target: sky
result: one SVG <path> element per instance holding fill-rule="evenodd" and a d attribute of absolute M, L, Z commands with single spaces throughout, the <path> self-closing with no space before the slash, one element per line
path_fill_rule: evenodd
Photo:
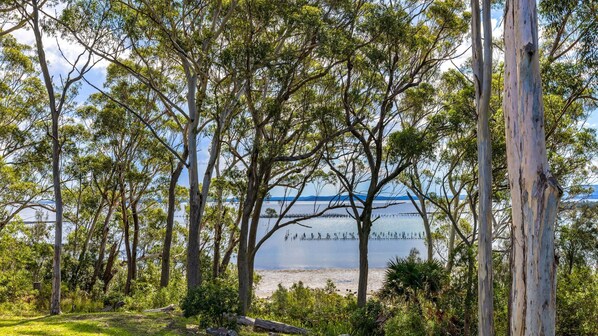
<path fill-rule="evenodd" d="M 55 37 L 44 35 L 44 42 L 46 54 L 54 81 L 59 81 L 60 77 L 65 77 L 67 73 L 71 68 L 71 64 L 84 50 L 83 46 L 73 43 L 59 36 Z M 457 55 L 462 55 L 451 62 L 444 63 L 441 68 L 444 71 L 461 65 L 471 56 L 470 41 L 466 38 L 457 51 Z M 105 79 L 108 62 L 104 60 L 100 60 L 86 76 L 86 79 L 98 86 L 101 86 Z M 199 139 L 199 146 L 198 158 L 200 177 L 203 176 L 206 166 L 208 157 L 209 139 L 203 137 Z M 493 35 L 495 38 L 502 35 L 502 9 L 493 9 L 491 14 L 492 20 Z M 36 45 L 32 30 L 20 29 L 11 34 L 21 43 L 32 46 Z M 97 91 L 82 81 L 80 90 L 76 100 L 80 103 L 84 103 L 91 94 Z M 588 121 L 587 126 L 594 128 L 598 127 L 598 113 L 592 113 Z M 189 186 L 187 170 L 182 173 L 178 184 L 185 186 Z M 335 194 L 335 186 L 326 186 L 322 194 Z M 311 186 L 304 191 L 303 195 L 315 195 L 315 189 Z M 282 196 L 282 190 L 274 190 L 271 196 Z M 60 6 L 53 11 L 61 11 Z M 499 56 L 495 50 L 495 60 Z"/>

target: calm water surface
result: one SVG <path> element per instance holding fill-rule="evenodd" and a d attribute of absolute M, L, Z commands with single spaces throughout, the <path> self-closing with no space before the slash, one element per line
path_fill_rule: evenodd
<path fill-rule="evenodd" d="M 351 239 L 352 235 L 357 238 L 356 224 L 351 217 L 321 217 L 304 221 L 301 226 L 296 224 L 282 228 L 263 244 L 257 252 L 255 268 L 263 270 L 339 268 L 358 268 L 358 239 Z M 419 216 L 413 215 L 417 210 L 408 202 L 390 206 L 384 202 L 378 202 L 379 209 L 374 211 L 374 216 L 381 216 L 374 223 L 369 244 L 369 268 L 384 268 L 391 258 L 407 256 L 412 248 L 416 248 L 423 254 L 425 250 L 424 240 L 420 239 L 394 239 L 402 235 L 419 237 L 420 232 L 423 237 L 423 225 Z M 310 214 L 323 209 L 327 203 L 296 202 L 289 214 Z M 277 222 L 274 218 L 261 218 L 258 233 L 258 240 Z M 264 213 L 269 208 L 280 214 L 281 203 L 277 202 L 265 202 L 263 208 Z M 20 215 L 26 222 L 35 220 L 35 212 L 29 209 Z M 71 224 L 65 222 L 64 241 L 73 229 Z M 346 209 L 335 209 L 327 213 L 346 216 Z M 184 221 L 185 214 L 181 211 L 176 214 L 176 221 Z M 53 221 L 54 213 L 44 213 L 44 220 Z M 375 235 L 380 236 L 383 232 L 386 239 L 376 239 Z M 393 239 L 387 239 L 390 234 Z M 122 253 L 124 259 L 124 246 Z"/>
<path fill-rule="evenodd" d="M 281 229 L 263 244 L 257 253 L 255 267 L 262 270 L 285 269 L 351 268 L 357 268 L 359 263 L 358 240 L 350 239 L 351 233 L 357 238 L 356 224 L 351 217 L 325 217 L 312 219 L 302 222 L 307 227 L 296 225 L 291 225 Z M 374 216 L 380 215 L 379 219 L 375 221 L 369 243 L 369 268 L 383 268 L 391 258 L 408 256 L 410 249 L 417 248 L 422 254 L 425 250 L 424 239 L 394 239 L 403 235 L 415 237 L 423 236 L 423 225 L 419 216 L 405 215 L 415 213 L 415 209 L 409 202 L 374 211 Z M 300 214 L 313 212 L 314 202 L 301 202 L 294 206 L 290 213 Z M 260 237 L 275 224 L 275 219 L 262 218 L 260 222 Z M 264 203 L 264 209 L 272 208 L 278 211 L 280 206 L 277 202 Z M 346 214 L 346 210 L 336 209 L 332 213 L 341 214 Z M 344 234 L 347 239 L 342 239 Z M 386 204 L 381 202 L 379 206 Z M 389 235 L 393 238 L 388 240 Z"/>

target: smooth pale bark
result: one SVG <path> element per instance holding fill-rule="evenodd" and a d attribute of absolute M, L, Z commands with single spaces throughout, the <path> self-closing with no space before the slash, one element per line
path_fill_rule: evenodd
<path fill-rule="evenodd" d="M 472 35 L 472 63 L 474 78 L 474 83 L 476 94 L 475 99 L 477 114 L 478 181 L 479 193 L 478 270 L 478 335 L 483 336 L 489 336 L 494 335 L 493 318 L 492 232 L 492 168 L 491 137 L 489 125 L 489 105 L 491 92 L 492 70 L 492 42 L 490 8 L 490 0 L 483 0 L 482 4 L 484 39 L 482 44 L 481 24 L 479 0 L 472 0 L 472 21 L 471 25 Z"/>
<path fill-rule="evenodd" d="M 507 152 L 507 161 L 512 201 L 512 252 L 511 269 L 512 273 L 510 331 L 511 336 L 532 335 L 555 335 L 556 288 L 556 269 L 554 239 L 554 230 L 558 206 L 562 192 L 557 182 L 549 171 L 546 152 L 541 80 L 540 75 L 536 0 L 511 0 L 506 3 L 505 20 L 505 89 L 503 106 L 506 128 Z"/>
<path fill-rule="evenodd" d="M 216 130 L 212 137 L 208 161 L 202 181 L 202 188 L 200 193 L 198 181 L 197 152 L 197 130 L 199 119 L 197 108 L 197 99 L 195 98 L 197 82 L 197 76 L 192 73 L 189 64 L 184 61 L 184 67 L 188 82 L 188 91 L 187 98 L 189 110 L 190 124 L 188 136 L 189 161 L 190 208 L 189 239 L 187 259 L 187 284 L 188 290 L 201 284 L 202 276 L 200 266 L 200 235 L 202 220 L 216 162 L 220 154 L 222 125 L 231 111 L 231 108 L 221 114 L 216 122 Z M 205 92 L 207 81 L 203 81 L 200 92 Z"/>
<path fill-rule="evenodd" d="M 37 54 L 42 72 L 44 82 L 48 95 L 52 123 L 51 127 L 52 145 L 52 169 L 55 207 L 55 231 L 52 286 L 52 291 L 50 307 L 50 315 L 56 315 L 61 313 L 60 304 L 61 288 L 61 261 L 62 239 L 63 213 L 63 206 L 61 189 L 60 166 L 60 153 L 61 151 L 59 139 L 59 122 L 60 110 L 57 106 L 52 79 L 50 75 L 44 49 L 40 25 L 39 24 L 39 5 L 38 1 L 34 0 L 32 18 L 33 28 L 36 41 Z"/>

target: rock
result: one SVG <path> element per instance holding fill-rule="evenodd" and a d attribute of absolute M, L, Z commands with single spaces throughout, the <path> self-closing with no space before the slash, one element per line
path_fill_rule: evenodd
<path fill-rule="evenodd" d="M 286 334 L 294 334 L 307 335 L 307 329 L 297 327 L 274 321 L 264 320 L 257 318 L 254 322 L 254 331 L 278 332 Z"/>
<path fill-rule="evenodd" d="M 219 336 L 229 336 L 229 332 L 228 329 L 224 328 L 208 328 L 207 327 L 206 332 L 208 335 Z"/>
<path fill-rule="evenodd" d="M 208 328 L 207 327 L 206 332 L 208 335 L 219 336 L 238 336 L 237 332 L 233 330 L 229 330 L 221 327 L 222 328 Z"/>
<path fill-rule="evenodd" d="M 102 312 L 108 312 L 113 310 L 113 307 L 110 305 L 105 306 L 102 310 Z"/>

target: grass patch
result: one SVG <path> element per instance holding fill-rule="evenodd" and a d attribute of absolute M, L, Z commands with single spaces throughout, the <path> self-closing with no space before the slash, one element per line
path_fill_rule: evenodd
<path fill-rule="evenodd" d="M 85 313 L 65 314 L 58 316 L 40 316 L 34 317 L 0 316 L 0 335 L 5 336 L 37 335 L 50 336 L 88 336 L 92 335 L 105 336 L 157 336 L 192 335 L 207 336 L 204 330 L 198 330 L 197 319 L 193 318 L 186 319 L 179 313 L 142 313 L 111 312 L 107 313 Z M 263 336 L 269 334 L 253 332 L 251 327 L 244 327 L 238 332 L 242 336 Z"/>
<path fill-rule="evenodd" d="M 148 335 L 189 335 L 197 332 L 187 328 L 188 320 L 176 313 L 171 314 L 159 313 L 128 313 L 118 312 L 111 313 L 64 314 L 59 316 L 46 316 L 30 318 L 16 317 L 0 317 L 0 335 L 54 335 L 58 336 L 101 335 L 109 336 Z"/>

